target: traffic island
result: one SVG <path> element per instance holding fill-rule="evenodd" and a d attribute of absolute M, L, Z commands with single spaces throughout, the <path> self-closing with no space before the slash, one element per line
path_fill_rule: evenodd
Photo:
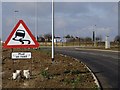
<path fill-rule="evenodd" d="M 97 83 L 96 85 L 95 80 L 93 76 L 86 66 L 81 62 L 71 57 L 63 55 L 57 54 L 55 55 L 55 59 L 54 63 L 52 63 L 51 58 L 51 52 L 43 49 L 14 49 L 13 51 L 17 52 L 23 51 L 27 52 L 28 51 L 32 53 L 32 58 L 28 60 L 15 60 L 13 65 L 13 61 L 10 57 L 11 51 L 11 49 L 3 49 L 2 53 L 3 53 L 2 65 L 3 69 L 2 77 L 2 87 L 5 88 L 90 88 L 99 89 Z M 30 70 L 30 75 L 31 75 L 29 79 L 22 77 L 18 80 L 18 79 L 13 80 L 12 78 L 12 74 L 14 70 Z"/>

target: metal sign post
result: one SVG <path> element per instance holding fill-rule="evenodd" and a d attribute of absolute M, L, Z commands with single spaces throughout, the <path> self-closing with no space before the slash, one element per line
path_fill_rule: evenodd
<path fill-rule="evenodd" d="M 14 78 L 14 74 L 17 75 L 17 69 L 16 71 L 15 68 L 15 61 L 27 59 L 31 59 L 31 52 L 13 52 L 13 48 L 35 48 L 39 47 L 39 44 L 35 38 L 32 34 L 32 33 L 24 22 L 23 20 L 19 20 L 19 21 L 16 25 L 13 30 L 10 34 L 9 36 L 5 42 L 4 46 L 2 47 L 7 48 L 12 48 L 12 53 L 11 53 L 13 61 L 13 68 L 15 71 L 13 73 L 13 79 L 18 78 L 17 77 L 17 76 Z M 33 61 L 31 61 L 31 73 L 32 71 L 32 65 Z M 29 73 L 29 70 L 23 70 L 25 71 Z M 25 77 L 28 78 L 28 76 Z"/>
<path fill-rule="evenodd" d="M 52 0 L 52 64 L 54 61 L 54 0 Z"/>

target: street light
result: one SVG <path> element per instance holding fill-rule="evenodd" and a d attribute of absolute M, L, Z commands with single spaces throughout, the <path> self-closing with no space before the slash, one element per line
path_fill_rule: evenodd
<path fill-rule="evenodd" d="M 13 11 L 16 12 L 20 12 L 17 10 Z"/>
<path fill-rule="evenodd" d="M 17 19 L 15 15 L 15 13 L 18 13 L 20 11 L 16 10 L 14 12 L 14 25 L 16 20 Z"/>
<path fill-rule="evenodd" d="M 95 30 L 96 24 L 95 27 L 93 29 L 93 38 L 94 48 L 96 45 L 96 39 Z"/>
<path fill-rule="evenodd" d="M 35 2 L 35 37 L 37 41 L 37 2 Z"/>

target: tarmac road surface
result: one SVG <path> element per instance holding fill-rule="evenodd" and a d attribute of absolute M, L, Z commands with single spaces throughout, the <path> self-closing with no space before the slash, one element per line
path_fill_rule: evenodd
<path fill-rule="evenodd" d="M 75 47 L 68 48 L 66 47 L 62 48 L 62 47 L 60 48 L 55 48 L 55 52 L 58 53 L 64 54 L 70 56 L 71 56 L 78 59 L 79 60 L 80 60 L 84 63 L 92 70 L 99 80 L 101 85 L 104 88 L 102 89 L 108 88 L 115 89 L 116 87 L 116 90 L 119 86 L 118 85 L 118 60 L 120 60 L 120 58 L 118 56 L 118 52 L 102 51 L 90 50 L 82 49 L 78 48 L 80 49 L 75 49 Z"/>

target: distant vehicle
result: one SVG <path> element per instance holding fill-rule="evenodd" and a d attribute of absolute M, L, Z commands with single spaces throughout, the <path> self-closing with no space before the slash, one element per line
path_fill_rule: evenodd
<path fill-rule="evenodd" d="M 15 34 L 15 37 L 13 39 L 14 41 L 18 41 L 22 43 L 23 45 L 25 41 L 29 42 L 27 43 L 30 44 L 30 40 L 26 40 L 24 39 L 25 35 L 25 31 L 23 30 L 18 29 Z"/>

